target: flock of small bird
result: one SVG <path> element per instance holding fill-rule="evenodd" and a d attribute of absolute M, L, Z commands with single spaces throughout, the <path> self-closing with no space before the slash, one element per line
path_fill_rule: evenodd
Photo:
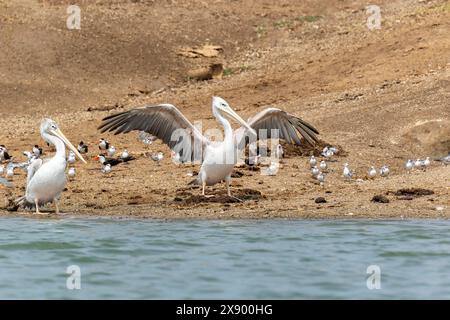
<path fill-rule="evenodd" d="M 314 156 L 310 156 L 309 163 L 312 177 L 316 179 L 322 184 L 325 180 L 325 172 L 327 172 L 328 165 L 326 161 L 322 160 L 318 165 L 318 160 Z M 414 161 L 410 159 L 407 160 L 405 164 L 405 168 L 408 172 L 414 169 L 419 169 L 423 170 L 430 166 L 432 162 L 429 156 L 424 159 L 418 159 Z M 383 165 L 378 171 L 374 166 L 370 166 L 370 167 L 367 173 L 367 178 L 372 179 L 378 176 L 384 177 L 388 177 L 390 173 L 390 169 L 387 165 Z M 346 180 L 351 180 L 355 173 L 350 167 L 348 163 L 345 163 L 343 168 L 342 175 Z M 322 152 L 321 155 L 328 159 L 338 152 L 337 148 L 333 147 L 325 147 Z M 446 157 L 436 160 L 442 162 L 447 165 L 450 164 L 450 152 Z"/>
<path fill-rule="evenodd" d="M 15 162 L 13 158 L 8 152 L 8 150 L 5 145 L 0 145 L 0 178 L 0 183 L 8 187 L 12 187 L 12 184 L 8 180 L 14 176 L 14 170 L 17 168 L 21 168 L 26 172 L 29 165 L 35 160 L 40 158 L 43 154 L 43 149 L 37 145 L 34 145 L 31 151 L 24 151 L 22 154 L 26 157 L 27 161 L 21 162 Z M 137 159 L 130 155 L 126 149 L 122 151 L 118 157 L 115 157 L 117 149 L 102 137 L 99 141 L 98 146 L 100 153 L 93 158 L 101 163 L 101 171 L 104 173 L 110 173 L 113 166 Z M 73 151 L 69 151 L 67 158 L 68 169 L 67 174 L 70 179 L 74 178 L 76 174 L 76 170 L 73 166 L 76 160 L 76 156 Z M 147 145 L 151 144 L 158 138 L 145 132 L 140 132 L 138 137 L 141 142 Z M 150 154 L 147 156 L 159 164 L 164 158 L 164 154 L 161 152 Z M 81 154 L 87 154 L 89 149 L 88 145 L 81 140 L 77 147 L 78 152 Z M 1 178 L 1 176 L 5 175 L 7 179 Z M 3 163 L 7 163 L 6 168 Z"/>
<path fill-rule="evenodd" d="M 101 166 L 101 171 L 104 173 L 109 173 L 112 171 L 112 167 L 117 165 L 121 163 L 129 162 L 130 161 L 135 160 L 135 157 L 131 156 L 126 149 L 122 151 L 118 157 L 114 157 L 117 151 L 115 147 L 109 143 L 105 138 L 101 138 L 99 142 L 98 147 L 101 153 L 94 157 L 94 159 L 100 162 Z"/>
<path fill-rule="evenodd" d="M 43 149 L 37 145 L 34 145 L 31 151 L 24 151 L 23 155 L 27 158 L 27 162 L 14 162 L 5 145 L 0 145 L 0 183 L 7 186 L 12 186 L 7 179 L 13 177 L 15 168 L 20 168 L 26 171 L 29 164 L 43 155 Z M 121 152 L 119 156 L 115 156 L 117 152 L 116 148 L 102 137 L 99 141 L 98 146 L 100 153 L 93 158 L 101 163 L 101 171 L 106 174 L 111 172 L 113 166 L 130 161 L 135 160 L 126 149 Z M 334 161 L 330 159 L 339 152 L 338 148 L 331 146 L 327 146 L 322 151 L 320 155 L 325 159 L 321 160 L 312 155 L 309 159 L 309 165 L 312 178 L 316 180 L 323 186 L 329 165 L 326 161 Z M 271 161 L 269 166 L 264 169 L 263 174 L 273 176 L 277 174 L 280 167 L 279 160 L 284 157 L 284 151 L 282 145 L 278 144 L 275 149 L 275 153 L 276 161 Z M 415 169 L 424 170 L 430 166 L 432 162 L 429 156 L 424 159 L 407 160 L 404 167 L 409 172 Z M 388 177 L 390 173 L 390 169 L 386 164 L 377 170 L 374 166 L 371 165 L 367 173 L 367 178 L 372 179 L 378 176 L 384 177 Z M 76 169 L 72 166 L 76 160 L 76 156 L 73 151 L 69 151 L 67 158 L 68 168 L 68 177 L 72 179 L 76 174 Z M 141 130 L 137 139 L 146 145 L 150 145 L 158 138 Z M 143 154 L 154 161 L 159 165 L 164 158 L 163 152 L 151 153 L 147 152 Z M 354 177 L 355 173 L 350 167 L 348 163 L 345 163 L 343 168 L 342 175 L 346 180 L 350 180 Z M 258 166 L 263 162 L 260 154 L 248 157 L 247 164 L 251 166 Z M 80 154 L 88 154 L 88 145 L 81 141 L 77 147 Z M 447 156 L 436 160 L 441 162 L 446 165 L 450 164 L 450 152 Z M 171 156 L 175 163 L 180 163 L 180 155 L 172 151 Z M 6 168 L 2 163 L 7 162 Z M 2 178 L 6 174 L 6 179 Z"/>

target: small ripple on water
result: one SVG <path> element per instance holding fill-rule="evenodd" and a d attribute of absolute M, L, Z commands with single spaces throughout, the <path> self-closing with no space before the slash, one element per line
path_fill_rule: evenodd
<path fill-rule="evenodd" d="M 177 221 L 97 219 L 64 219 L 52 221 L 2 217 L 0 235 L 0 298 L 118 298 L 261 298 L 377 298 L 382 297 L 411 298 L 449 296 L 450 278 L 447 271 L 450 267 L 449 251 L 450 241 L 445 238 L 450 232 L 450 221 L 376 221 L 372 220 L 320 221 L 289 220 L 237 221 Z M 82 291 L 69 293 L 65 288 L 66 267 L 73 264 L 80 266 L 82 275 Z M 375 292 L 366 289 L 366 268 L 373 263 L 381 266 L 383 290 Z"/>
<path fill-rule="evenodd" d="M 68 242 L 63 242 L 41 241 L 35 241 L 37 242 L 18 243 L 0 244 L 0 250 L 29 250 L 58 250 L 77 249 L 82 247 L 74 243 Z"/>

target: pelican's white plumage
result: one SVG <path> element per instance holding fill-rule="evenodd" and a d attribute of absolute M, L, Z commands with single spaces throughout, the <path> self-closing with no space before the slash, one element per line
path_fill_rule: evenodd
<path fill-rule="evenodd" d="M 271 129 L 279 129 L 279 137 L 290 143 L 300 144 L 299 133 L 308 143 L 313 144 L 317 141 L 316 133 L 318 133 L 316 129 L 302 120 L 279 109 L 269 108 L 260 112 L 247 123 L 231 108 L 225 100 L 219 97 L 213 97 L 212 106 L 212 112 L 216 119 L 224 128 L 224 141 L 212 141 L 207 138 L 174 106 L 170 104 L 150 105 L 111 115 L 105 118 L 99 128 L 101 132 L 112 131 L 116 134 L 129 132 L 135 130 L 147 132 L 159 138 L 175 152 L 179 154 L 181 162 L 198 161 L 202 162 L 198 177 L 195 182 L 203 186 L 202 192 L 204 196 L 205 185 L 213 185 L 222 181 L 227 183 L 228 194 L 230 195 L 229 185 L 233 168 L 237 161 L 237 153 L 239 148 L 246 145 L 248 135 L 260 138 L 259 133 L 254 130 L 267 129 L 267 134 L 264 138 L 271 138 Z M 234 132 L 229 122 L 224 116 L 230 117 L 242 125 L 239 129 Z"/>
<path fill-rule="evenodd" d="M 28 167 L 27 173 L 27 184 L 25 196 L 19 199 L 18 203 L 36 207 L 36 213 L 39 213 L 39 206 L 51 202 L 55 202 L 57 214 L 59 210 L 57 202 L 61 193 L 65 189 L 66 181 L 65 171 L 67 162 L 66 157 L 65 146 L 69 147 L 85 164 L 86 162 L 73 145 L 69 141 L 59 129 L 57 123 L 50 119 L 43 119 L 40 128 L 40 132 L 43 139 L 50 144 L 54 145 L 56 149 L 56 153 L 52 158 L 43 160 L 41 159 L 34 159 Z"/>

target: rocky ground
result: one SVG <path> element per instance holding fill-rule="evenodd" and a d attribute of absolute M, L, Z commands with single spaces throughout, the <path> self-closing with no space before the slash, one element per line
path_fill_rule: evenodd
<path fill-rule="evenodd" d="M 377 1 L 382 17 L 381 30 L 368 30 L 366 4 L 362 1 L 294 1 L 220 0 L 152 1 L 126 0 L 104 1 L 79 1 L 82 17 L 80 30 L 68 30 L 66 25 L 68 1 L 0 0 L 0 144 L 5 144 L 17 161 L 26 159 L 20 154 L 36 143 L 44 146 L 47 156 L 52 153 L 39 136 L 39 123 L 44 116 L 52 117 L 75 145 L 82 139 L 91 146 L 88 165 L 76 164 L 77 175 L 68 185 L 62 197 L 62 212 L 68 215 L 106 215 L 172 218 L 198 217 L 203 218 L 338 218 L 358 217 L 381 218 L 447 218 L 450 214 L 450 167 L 434 161 L 429 169 L 407 173 L 403 166 L 407 158 L 436 158 L 446 155 L 450 149 L 450 6 L 448 1 L 433 0 Z M 170 161 L 170 149 L 158 142 L 146 147 L 137 138 L 137 132 L 124 135 L 100 134 L 96 129 L 106 115 L 144 104 L 166 102 L 174 104 L 191 120 L 202 120 L 204 129 L 218 127 L 210 112 L 212 95 L 222 96 L 244 119 L 269 106 L 279 107 L 312 123 L 319 129 L 321 139 L 346 151 L 332 162 L 323 187 L 310 177 L 306 156 L 297 156 L 295 148 L 289 148 L 277 176 L 265 176 L 245 168 L 237 168 L 231 191 L 240 201 L 226 197 L 225 185 L 217 185 L 206 190 L 213 198 L 198 197 L 200 190 L 186 186 L 192 178 L 186 174 L 199 167 L 177 166 Z M 128 149 L 138 160 L 117 167 L 108 175 L 102 173 L 99 164 L 91 159 L 98 151 L 96 146 L 100 137 L 105 137 L 119 150 Z M 5 202 L 0 214 L 13 215 L 21 213 L 7 211 L 8 200 L 23 194 L 26 176 L 18 170 L 12 180 L 14 189 L 0 189 L 0 196 Z M 223 76 L 204 81 L 192 79 L 192 71 L 213 64 L 223 64 Z M 200 47 L 207 44 L 221 47 L 215 57 L 187 57 L 185 48 Z M 387 178 L 367 179 L 366 172 L 371 165 L 378 166 L 390 165 L 391 175 Z M 357 173 L 351 182 L 342 178 L 342 167 L 346 161 Z M 142 154 L 163 151 L 165 158 L 159 166 Z M 405 188 L 421 188 L 431 191 L 408 194 L 395 192 Z M 390 202 L 384 203 L 370 201 L 376 195 L 384 195 Z M 316 204 L 317 197 L 323 197 L 326 202 Z"/>

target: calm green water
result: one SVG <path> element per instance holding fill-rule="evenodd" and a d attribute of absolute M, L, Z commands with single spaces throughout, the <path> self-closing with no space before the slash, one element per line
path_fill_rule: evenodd
<path fill-rule="evenodd" d="M 174 221 L 65 218 L 60 220 L 16 218 L 0 218 L 0 299 L 30 298 L 34 299 L 55 298 L 120 298 L 167 299 L 264 298 L 287 299 L 310 298 L 371 298 L 450 298 L 450 221 L 316 221 L 294 220 L 232 221 Z M 68 275 L 65 270 L 71 265 L 77 265 L 80 269 L 81 290 L 69 290 L 66 286 Z M 369 265 L 379 265 L 381 289 L 368 290 L 366 281 L 369 276 L 366 272 Z"/>

